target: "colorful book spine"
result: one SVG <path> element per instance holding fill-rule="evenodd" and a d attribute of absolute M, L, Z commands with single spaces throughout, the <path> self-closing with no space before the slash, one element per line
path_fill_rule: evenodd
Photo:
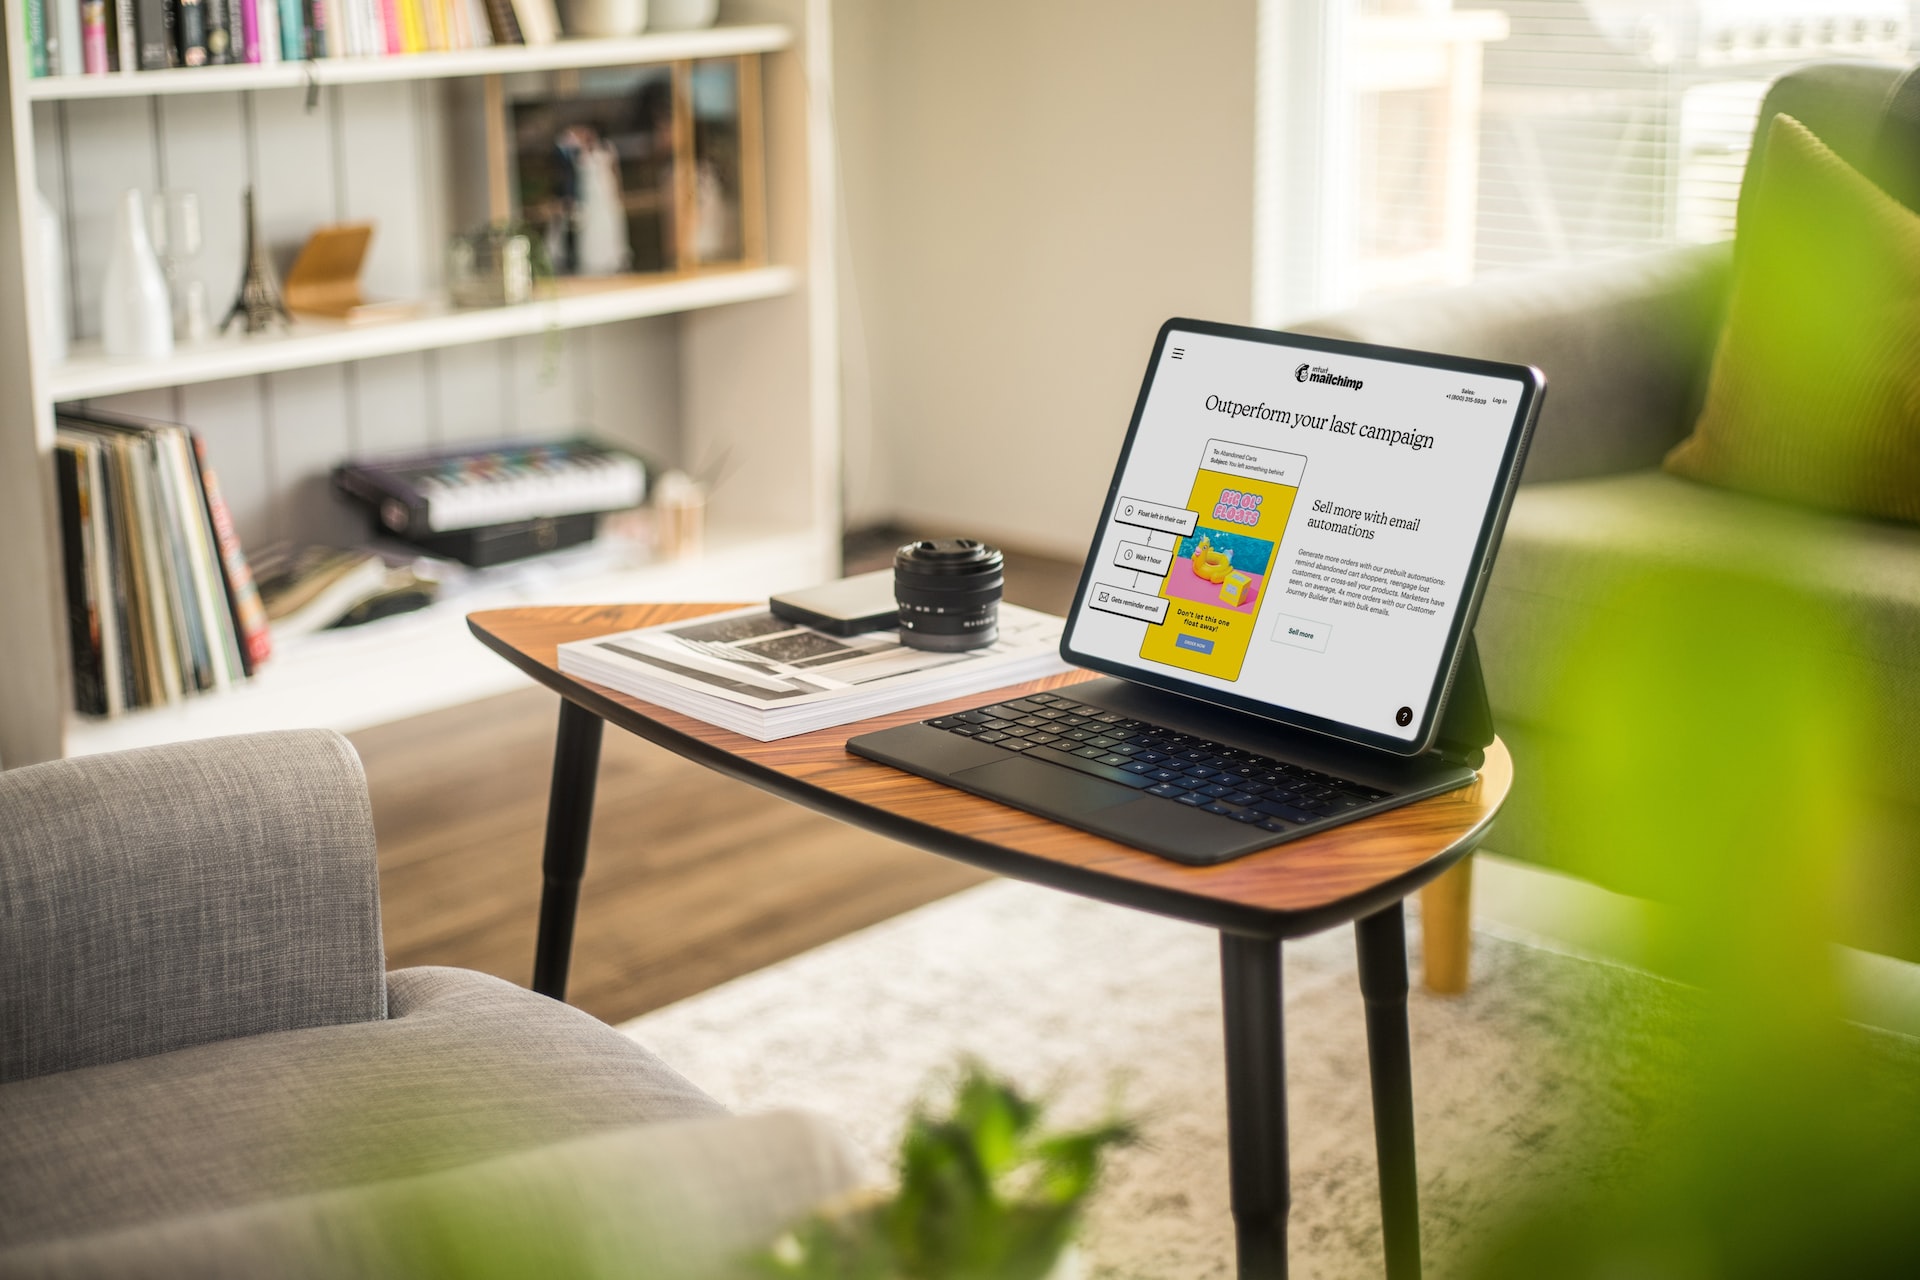
<path fill-rule="evenodd" d="M 49 75 L 45 22 L 44 0 L 26 0 L 24 15 L 26 44 L 30 77 L 41 78 Z"/>
<path fill-rule="evenodd" d="M 405 53 L 420 53 L 425 49 L 424 34 L 424 22 L 421 10 L 422 0 L 397 0 L 401 16 Z"/>
<path fill-rule="evenodd" d="M 192 441 L 208 515 L 217 543 L 229 607 L 232 613 L 245 674 L 251 676 L 271 654 L 271 640 L 266 616 L 228 508 L 221 494 L 215 474 L 208 463 L 204 442 L 194 435 Z"/>
<path fill-rule="evenodd" d="M 308 57 L 303 0 L 279 0 L 278 13 L 280 23 L 282 59 L 289 62 L 299 61 Z"/>
<path fill-rule="evenodd" d="M 260 37 L 258 17 L 258 8 L 256 0 L 237 0 L 239 15 L 241 60 L 248 64 L 258 64 L 261 59 Z"/>
<path fill-rule="evenodd" d="M 379 6 L 384 47 L 385 53 L 394 54 L 405 52 L 405 46 L 398 6 L 395 0 L 379 0 Z"/>
<path fill-rule="evenodd" d="M 328 50 L 328 7 L 325 0 L 301 0 L 302 29 L 304 34 L 304 50 L 300 56 L 309 59 L 326 58 Z"/>
<path fill-rule="evenodd" d="M 107 8 L 105 0 L 83 0 L 81 7 L 83 54 L 83 74 L 102 75 L 109 73 L 111 62 L 108 35 Z"/>
<path fill-rule="evenodd" d="M 57 489 L 60 501 L 60 531 L 62 544 L 74 708 L 83 714 L 104 715 L 107 710 L 99 604 L 92 594 L 87 550 L 87 532 L 93 496 L 88 489 L 82 454 L 62 443 L 55 451 Z"/>

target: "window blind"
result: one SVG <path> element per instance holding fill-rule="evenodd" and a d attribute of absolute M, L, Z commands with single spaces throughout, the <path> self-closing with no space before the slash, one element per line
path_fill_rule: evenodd
<path fill-rule="evenodd" d="M 1582 261 L 1674 243 L 1713 241 L 1731 236 L 1736 198 L 1761 100 L 1770 81 L 1802 62 L 1842 57 L 1912 60 L 1917 5 L 1909 0 L 1487 0 L 1348 0 L 1352 113 L 1351 174 L 1329 177 L 1352 182 L 1354 218 L 1346 245 L 1352 293 L 1377 294 Z"/>

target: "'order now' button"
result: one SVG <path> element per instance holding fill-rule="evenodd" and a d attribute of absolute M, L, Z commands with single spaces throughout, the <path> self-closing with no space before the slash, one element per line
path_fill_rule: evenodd
<path fill-rule="evenodd" d="M 1204 654 L 1209 654 L 1214 650 L 1215 644 L 1213 640 L 1183 633 L 1176 637 L 1175 643 L 1176 647 Z"/>

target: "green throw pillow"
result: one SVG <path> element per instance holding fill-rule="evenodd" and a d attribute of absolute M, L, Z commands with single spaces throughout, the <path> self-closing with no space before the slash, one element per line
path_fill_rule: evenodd
<path fill-rule="evenodd" d="M 1768 129 L 1764 166 L 1737 228 L 1733 290 L 1702 413 L 1692 434 L 1666 456 L 1666 470 L 1705 483 L 1851 513 L 1920 523 L 1920 217 L 1880 190 L 1791 117 L 1779 114 Z"/>

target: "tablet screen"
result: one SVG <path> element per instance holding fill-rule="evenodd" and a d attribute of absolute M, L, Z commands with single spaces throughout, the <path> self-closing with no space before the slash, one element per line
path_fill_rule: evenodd
<path fill-rule="evenodd" d="M 1190 331 L 1171 321 L 1158 344 L 1063 645 L 1070 660 L 1403 752 L 1425 746 L 1464 610 L 1474 600 L 1481 559 L 1491 546 L 1534 399 L 1538 375 L 1525 369 L 1211 325 Z"/>

